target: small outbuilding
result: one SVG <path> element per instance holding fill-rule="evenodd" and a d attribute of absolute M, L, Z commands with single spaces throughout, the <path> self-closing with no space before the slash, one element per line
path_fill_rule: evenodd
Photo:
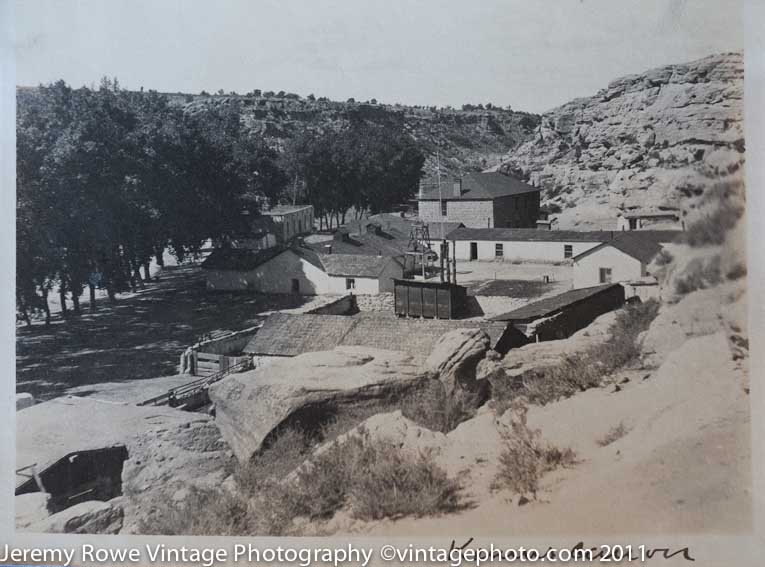
<path fill-rule="evenodd" d="M 634 233 L 626 232 L 619 235 L 613 239 L 589 249 L 574 257 L 573 268 L 573 279 L 575 288 L 586 288 L 596 285 L 623 282 L 644 281 L 649 275 L 647 267 L 663 247 L 655 239 L 643 236 L 642 233 Z"/>
<path fill-rule="evenodd" d="M 524 339 L 512 346 L 518 346 L 524 342 L 562 339 L 587 326 L 599 316 L 622 306 L 625 302 L 625 289 L 619 284 L 607 284 L 580 289 L 576 289 L 531 303 L 510 312 L 490 318 L 494 321 L 501 321 L 513 327 Z"/>

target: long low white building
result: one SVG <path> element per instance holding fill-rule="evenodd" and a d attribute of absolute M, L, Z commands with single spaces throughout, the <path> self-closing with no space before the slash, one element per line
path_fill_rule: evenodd
<path fill-rule="evenodd" d="M 586 231 L 488 228 L 484 229 L 459 228 L 447 234 L 447 238 L 451 243 L 455 256 L 458 260 L 469 261 L 476 260 L 480 261 L 495 260 L 545 262 L 557 262 L 569 260 L 612 239 L 621 233 L 610 231 Z M 676 231 L 640 231 L 641 237 L 658 243 L 671 242 L 680 233 Z"/>
<path fill-rule="evenodd" d="M 292 247 L 288 248 L 275 248 L 259 251 L 225 248 L 216 249 L 202 264 L 208 289 L 218 291 L 249 291 L 263 293 L 313 295 L 354 293 L 360 295 L 373 295 L 383 292 L 393 292 L 393 278 L 402 278 L 404 269 L 402 261 L 397 257 L 364 256 L 345 254 L 319 254 L 307 248 Z"/>

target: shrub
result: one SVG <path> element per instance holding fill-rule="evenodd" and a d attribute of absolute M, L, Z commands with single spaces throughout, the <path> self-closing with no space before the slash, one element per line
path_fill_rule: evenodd
<path fill-rule="evenodd" d="M 402 414 L 419 425 L 431 430 L 446 433 L 451 431 L 464 421 L 473 417 L 479 404 L 479 395 L 462 392 L 458 398 L 448 396 L 442 383 L 437 380 L 432 380 L 428 387 L 409 396 L 402 400 L 401 405 Z"/>
<path fill-rule="evenodd" d="M 523 496 L 530 495 L 535 499 L 539 488 L 539 481 L 543 475 L 557 468 L 573 466 L 576 462 L 576 454 L 569 448 L 561 449 L 541 441 L 540 431 L 530 429 L 527 424 L 527 406 L 521 398 L 512 403 L 510 410 L 512 412 L 511 429 L 503 435 L 505 445 L 499 459 L 499 468 L 492 487 L 498 489 L 505 488 Z"/>
<path fill-rule="evenodd" d="M 156 512 L 140 526 L 142 533 L 172 535 L 297 535 L 295 520 L 302 517 L 311 520 L 327 519 L 346 506 L 353 517 L 366 520 L 410 515 L 421 516 L 453 511 L 460 507 L 460 485 L 437 466 L 430 452 L 414 454 L 404 451 L 391 440 L 373 439 L 364 431 L 339 443 L 334 443 L 310 461 L 302 461 L 291 478 L 285 471 L 285 464 L 278 461 L 278 449 L 289 449 L 284 462 L 293 462 L 303 450 L 301 433 L 285 431 L 264 455 L 265 459 L 256 459 L 236 472 L 238 492 L 234 493 L 221 489 L 193 490 L 182 503 L 167 501 L 158 503 Z"/>
<path fill-rule="evenodd" d="M 627 428 L 622 421 L 619 424 L 609 429 L 609 431 L 601 438 L 596 441 L 599 446 L 604 447 L 609 445 L 625 436 L 628 432 Z"/>
<path fill-rule="evenodd" d="M 449 479 L 444 471 L 436 465 L 430 452 L 415 454 L 404 451 L 389 439 L 371 439 L 367 432 L 361 430 L 361 434 L 332 445 L 299 471 L 295 480 L 286 488 L 287 500 L 295 515 L 314 519 L 330 517 L 347 504 L 353 517 L 361 519 L 376 519 L 409 515 L 420 516 L 452 511 L 458 508 L 460 486 L 456 481 Z"/>
<path fill-rule="evenodd" d="M 687 265 L 682 273 L 675 278 L 675 292 L 681 295 L 685 295 L 694 291 L 714 286 L 718 284 L 722 281 L 721 256 L 717 254 L 708 259 L 700 258 L 693 258 Z"/>
<path fill-rule="evenodd" d="M 704 198 L 704 202 L 711 203 L 715 206 L 714 210 L 705 217 L 690 225 L 684 234 L 684 241 L 691 246 L 696 247 L 708 245 L 718 245 L 723 243 L 728 233 L 743 215 L 745 199 L 743 193 L 743 187 L 741 183 L 727 182 L 715 185 Z"/>
<path fill-rule="evenodd" d="M 581 353 L 562 356 L 558 364 L 540 368 L 525 375 L 523 379 L 513 380 L 496 379 L 492 381 L 492 395 L 495 409 L 500 415 L 514 398 L 523 397 L 530 403 L 543 405 L 602 384 L 604 377 L 623 367 L 633 363 L 639 359 L 641 352 L 637 339 L 640 333 L 647 329 L 658 313 L 659 303 L 654 299 L 646 302 L 628 305 L 619 313 L 610 329 L 610 337 L 604 342 L 593 346 Z"/>

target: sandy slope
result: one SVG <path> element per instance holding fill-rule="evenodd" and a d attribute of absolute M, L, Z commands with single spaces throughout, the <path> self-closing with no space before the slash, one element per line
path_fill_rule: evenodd
<path fill-rule="evenodd" d="M 446 532 L 479 535 L 539 535 L 562 534 L 593 535 L 686 533 L 703 531 L 719 533 L 744 532 L 751 527 L 749 408 L 743 372 L 734 368 L 725 335 L 721 333 L 691 338 L 669 356 L 661 367 L 644 380 L 645 373 L 624 373 L 631 378 L 618 393 L 611 387 L 592 390 L 529 412 L 529 426 L 541 428 L 544 438 L 562 447 L 574 447 L 581 461 L 574 469 L 558 471 L 547 476 L 539 501 L 520 507 L 509 501 L 509 494 L 489 492 L 491 462 L 471 474 L 468 492 L 476 499 L 477 506 L 459 514 L 428 519 L 408 519 L 356 527 L 359 531 L 376 535 L 432 535 Z M 596 443 L 612 427 L 622 422 L 630 429 L 627 435 L 604 448 Z"/>

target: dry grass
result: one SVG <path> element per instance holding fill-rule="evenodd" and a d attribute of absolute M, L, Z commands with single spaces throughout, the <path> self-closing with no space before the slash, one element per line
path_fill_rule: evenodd
<path fill-rule="evenodd" d="M 573 450 L 569 448 L 561 449 L 543 442 L 539 431 L 530 429 L 527 424 L 527 408 L 524 401 L 519 399 L 513 402 L 510 409 L 512 413 L 511 428 L 504 436 L 504 447 L 499 459 L 499 470 L 493 484 L 494 489 L 507 489 L 522 496 L 530 496 L 535 499 L 539 488 L 539 482 L 543 475 L 557 468 L 573 466 L 576 462 L 576 456 Z"/>
<path fill-rule="evenodd" d="M 448 396 L 442 383 L 437 380 L 432 380 L 428 387 L 421 391 L 417 392 L 401 401 L 400 408 L 404 416 L 425 428 L 444 433 L 450 432 L 461 423 L 473 417 L 479 405 L 480 397 L 476 394 L 461 392 L 457 398 Z"/>
<path fill-rule="evenodd" d="M 609 445 L 625 436 L 629 431 L 629 430 L 622 421 L 618 424 L 610 428 L 608 432 L 602 437 L 596 440 L 596 442 L 600 447 L 604 447 Z"/>
<path fill-rule="evenodd" d="M 503 413 L 514 399 L 522 396 L 530 403 L 542 405 L 567 397 L 584 390 L 602 385 L 605 378 L 617 370 L 634 363 L 639 359 L 641 353 L 637 338 L 642 331 L 646 330 L 658 313 L 659 304 L 654 299 L 646 302 L 628 305 L 620 312 L 611 328 L 609 337 L 604 343 L 593 346 L 583 353 L 562 356 L 558 365 L 540 368 L 533 372 L 527 373 L 523 380 L 494 380 L 492 384 L 493 405 L 498 413 Z"/>
<path fill-rule="evenodd" d="M 160 502 L 150 521 L 143 523 L 141 533 L 171 535 L 299 535 L 300 529 L 296 520 L 320 521 L 328 519 L 341 509 L 347 509 L 353 517 L 366 520 L 406 516 L 423 516 L 453 511 L 460 508 L 460 485 L 437 466 L 429 453 L 413 454 L 402 450 L 390 440 L 371 440 L 366 432 L 330 446 L 307 462 L 312 448 L 301 431 L 285 430 L 259 457 L 236 471 L 237 493 L 221 490 L 194 490 L 182 503 Z"/>
<path fill-rule="evenodd" d="M 675 292 L 680 295 L 685 295 L 694 291 L 716 286 L 721 282 L 723 278 L 721 266 L 721 257 L 718 253 L 708 258 L 695 258 L 690 261 L 685 268 L 682 274 L 677 276 L 675 280 Z"/>

